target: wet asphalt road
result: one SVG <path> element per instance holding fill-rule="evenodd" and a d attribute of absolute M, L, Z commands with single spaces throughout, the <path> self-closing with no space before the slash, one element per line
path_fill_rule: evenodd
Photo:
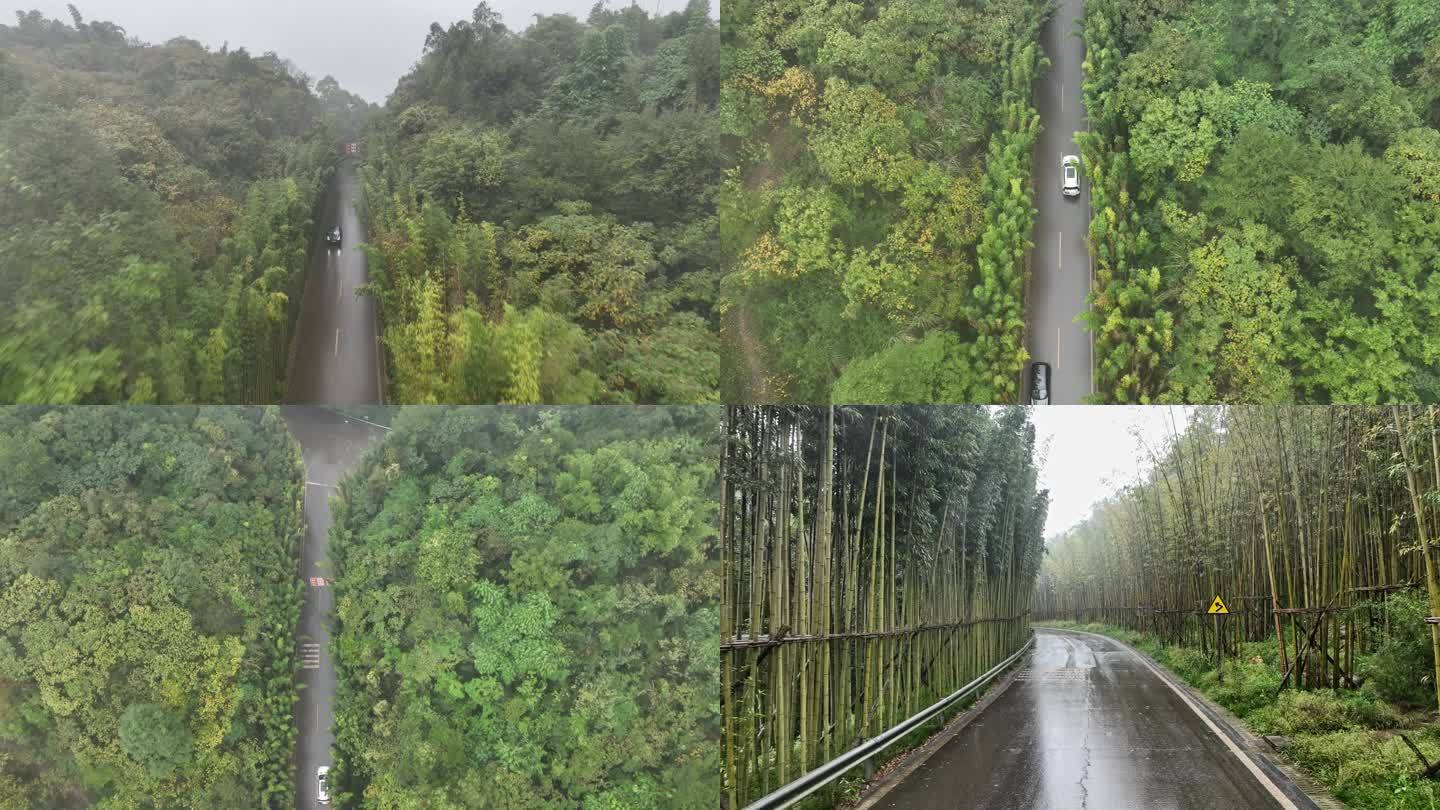
<path fill-rule="evenodd" d="M 1056 0 L 1056 11 L 1041 33 L 1041 45 L 1053 65 L 1034 90 L 1042 126 L 1033 157 L 1036 217 L 1031 261 L 1029 350 L 1033 360 L 1051 364 L 1051 403 L 1076 404 L 1092 393 L 1092 343 L 1089 331 L 1074 320 L 1085 308 L 1091 280 L 1091 265 L 1085 242 L 1090 214 L 1089 182 L 1082 167 L 1079 197 L 1063 197 L 1061 161 L 1065 155 L 1081 155 L 1072 134 L 1088 127 L 1083 109 L 1081 88 L 1084 47 L 1078 36 L 1083 0 Z M 1028 398 L 1029 383 L 1027 374 L 1024 391 Z"/>
<path fill-rule="evenodd" d="M 374 300 L 368 296 L 356 297 L 355 290 L 367 280 L 366 258 L 357 247 L 366 237 L 353 203 L 363 194 L 354 158 L 342 158 L 323 205 L 318 238 L 313 247 L 301 314 L 299 318 L 286 398 L 288 402 L 345 405 L 382 403 Z M 322 237 L 336 223 L 342 228 L 343 242 L 339 248 L 330 247 Z"/>
<path fill-rule="evenodd" d="M 305 592 L 297 638 L 300 681 L 303 685 L 296 708 L 297 739 L 295 753 L 298 809 L 309 810 L 317 807 L 317 766 L 332 764 L 332 710 L 337 678 L 328 647 L 330 638 L 326 624 L 333 608 L 333 596 L 328 582 L 333 575 L 327 562 L 326 543 L 332 520 L 329 497 L 337 491 L 333 488 L 358 462 L 365 449 L 378 440 L 383 430 L 319 407 L 286 406 L 283 413 L 292 434 L 301 445 L 307 480 L 304 497 L 306 528 L 300 570 Z M 320 578 L 326 584 L 316 584 L 311 578 Z"/>
<path fill-rule="evenodd" d="M 1114 642 L 1099 637 L 1037 629 L 1036 647 L 1010 687 L 874 807 L 901 810 L 956 810 L 960 808 L 1062 810 L 1262 810 L 1281 806 L 1181 699 L 1135 655 Z"/>

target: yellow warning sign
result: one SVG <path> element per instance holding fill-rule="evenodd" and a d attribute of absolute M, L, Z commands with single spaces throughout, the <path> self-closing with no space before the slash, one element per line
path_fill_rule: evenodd
<path fill-rule="evenodd" d="M 1227 607 L 1223 602 L 1220 596 L 1217 594 L 1208 610 L 1208 614 L 1228 614 L 1229 612 Z"/>

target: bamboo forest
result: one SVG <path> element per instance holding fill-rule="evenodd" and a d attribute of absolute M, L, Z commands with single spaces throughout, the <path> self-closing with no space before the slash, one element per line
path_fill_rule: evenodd
<path fill-rule="evenodd" d="M 316 209 L 333 173 L 338 143 L 372 108 L 327 77 L 316 82 L 274 53 L 252 54 L 243 48 L 209 48 L 183 35 L 154 46 L 128 37 L 122 23 L 90 21 L 72 6 L 70 22 L 48 19 L 37 11 L 16 14 L 16 25 L 0 25 L 0 369 L 0 401 L 30 403 L 273 403 L 283 396 L 287 359 L 299 312 Z"/>
<path fill-rule="evenodd" d="M 0 808 L 121 807 L 294 807 L 292 706 L 296 700 L 294 632 L 301 591 L 293 573 L 301 530 L 300 493 L 304 478 L 296 445 L 275 410 L 235 408 L 177 409 L 12 407 L 0 409 L 0 465 L 6 472 L 0 488 Z"/>
<path fill-rule="evenodd" d="M 1440 400 L 1440 345 L 1434 327 L 1440 303 L 1440 3 L 1423 0 L 1344 2 L 1085 0 L 1082 26 L 1087 55 L 1083 80 L 1088 130 L 1076 138 L 1092 182 L 1094 276 L 1086 320 L 1095 335 L 1095 402 L 1387 403 Z"/>
<path fill-rule="evenodd" d="M 958 3 L 940 0 L 799 4 L 785 0 L 734 0 L 721 15 L 726 71 L 719 125 L 730 170 L 720 195 L 720 249 L 728 264 L 720 291 L 727 312 L 724 393 L 729 402 L 1014 402 L 1024 351 L 1026 253 L 1033 225 L 1031 152 L 1039 126 L 1030 91 L 1044 67 L 1035 36 L 1045 17 L 1044 4 L 1029 0 Z"/>
<path fill-rule="evenodd" d="M 1095 507 L 1093 515 L 1051 543 L 1033 597 L 1037 621 L 1081 623 L 1151 645 L 1150 650 L 1263 733 L 1285 735 L 1287 756 L 1314 773 L 1353 808 L 1429 807 L 1440 792 L 1418 774 L 1440 755 L 1440 730 L 1433 721 L 1440 696 L 1440 623 L 1440 592 L 1434 546 L 1440 531 L 1440 409 L 1433 407 L 1236 407 L 1193 408 L 1187 425 L 1148 449 L 1137 463 L 1149 469 L 1140 479 Z M 1208 614 L 1217 595 L 1229 610 L 1223 618 Z M 1211 659 L 1218 654 L 1224 665 L 1216 672 Z"/>
<path fill-rule="evenodd" d="M 705 1 L 693 0 L 679 10 L 656 16 L 633 4 L 616 10 L 596 2 L 583 22 L 563 13 L 519 19 L 527 28 L 510 30 L 492 5 L 480 2 L 470 19 L 431 27 L 420 57 L 365 134 L 364 176 L 371 241 L 369 290 L 377 297 L 397 402 L 695 403 L 717 401 L 719 376 L 715 188 L 719 181 L 713 111 L 719 94 L 719 33 Z"/>
<path fill-rule="evenodd" d="M 723 807 L 738 808 L 907 717 L 1015 652 L 1028 634 L 1030 594 L 1041 559 L 1047 495 L 1037 490 L 1033 431 L 1022 408 L 991 413 L 979 406 L 885 408 L 815 407 L 730 409 L 726 420 L 720 521 L 724 579 L 720 620 L 723 727 Z"/>
<path fill-rule="evenodd" d="M 401 408 L 385 441 L 343 482 L 337 497 L 334 548 L 338 675 L 335 791 L 348 806 L 520 810 L 694 810 L 709 807 L 718 790 L 718 710 L 714 698 L 717 662 L 712 642 L 719 602 L 715 529 L 719 408 L 640 408 Z"/>

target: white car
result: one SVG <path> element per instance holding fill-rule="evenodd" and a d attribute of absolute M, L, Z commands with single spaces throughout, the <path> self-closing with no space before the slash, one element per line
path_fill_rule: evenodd
<path fill-rule="evenodd" d="M 320 803 L 327 804 L 331 801 L 328 791 L 328 778 L 329 766 L 319 766 L 317 769 L 317 783 L 318 787 L 317 794 L 317 799 Z"/>
<path fill-rule="evenodd" d="M 1078 174 L 1080 162 L 1078 157 L 1073 155 L 1067 155 L 1062 158 L 1062 169 L 1063 175 L 1062 194 L 1069 197 L 1079 196 L 1079 189 Z"/>

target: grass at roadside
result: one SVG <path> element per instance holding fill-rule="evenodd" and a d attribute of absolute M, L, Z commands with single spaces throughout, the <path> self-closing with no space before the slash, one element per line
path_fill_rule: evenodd
<path fill-rule="evenodd" d="M 1374 688 L 1363 683 L 1361 690 L 1286 690 L 1275 696 L 1281 678 L 1274 642 L 1243 643 L 1240 656 L 1222 662 L 1223 684 L 1210 660 L 1196 649 L 1164 644 L 1155 637 L 1111 625 L 1050 621 L 1046 626 L 1087 631 L 1109 636 L 1135 647 L 1240 718 L 1255 734 L 1287 736 L 1290 742 L 1281 755 L 1327 787 L 1337 799 L 1358 810 L 1433 810 L 1440 807 L 1440 783 L 1419 779 L 1420 763 L 1398 735 L 1402 730 L 1432 763 L 1440 758 L 1440 727 L 1432 712 L 1405 712 L 1378 696 Z"/>

